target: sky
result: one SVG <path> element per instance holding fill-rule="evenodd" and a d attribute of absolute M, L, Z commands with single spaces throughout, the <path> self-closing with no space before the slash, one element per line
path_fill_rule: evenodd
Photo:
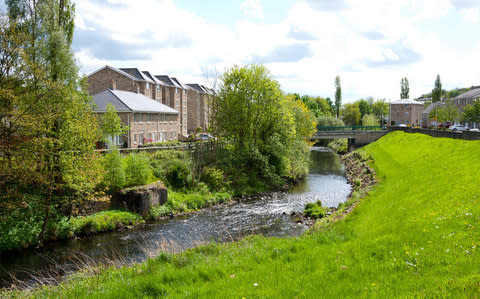
<path fill-rule="evenodd" d="M 480 85 L 480 0 L 250 0 L 73 0 L 76 5 L 75 31 L 73 49 L 82 73 L 88 74 L 106 65 L 117 67 L 134 67 L 154 73 L 172 75 L 187 83 L 208 83 L 233 65 L 264 64 L 280 83 L 283 91 L 334 98 L 334 82 L 337 75 L 341 78 L 344 102 L 370 97 L 397 100 L 400 95 L 400 79 L 407 76 L 410 84 L 410 97 L 415 98 L 432 90 L 436 76 L 440 75 L 443 87 L 447 89 Z"/>

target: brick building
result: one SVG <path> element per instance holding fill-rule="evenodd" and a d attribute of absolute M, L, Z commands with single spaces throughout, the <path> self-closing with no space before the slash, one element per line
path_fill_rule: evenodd
<path fill-rule="evenodd" d="M 166 99 L 162 103 L 175 109 L 180 112 L 178 133 L 184 135 L 182 136 L 187 136 L 188 130 L 187 131 L 188 125 L 188 109 L 187 105 L 188 99 L 187 91 L 189 88 L 177 79 L 166 75 L 155 75 L 155 78 L 164 84 L 165 88 L 164 87 L 163 99 Z"/>
<path fill-rule="evenodd" d="M 187 91 L 188 97 L 188 133 L 194 132 L 198 127 L 203 131 L 207 131 L 209 123 L 209 97 L 213 95 L 213 91 L 202 85 L 196 84 L 186 84 L 191 88 Z"/>
<path fill-rule="evenodd" d="M 424 104 L 410 99 L 402 99 L 397 101 L 390 103 L 390 121 L 392 125 L 398 125 L 402 124 L 416 126 L 422 126 L 422 113 L 424 109 Z"/>
<path fill-rule="evenodd" d="M 178 111 L 171 108 L 141 94 L 134 92 L 108 89 L 94 95 L 93 100 L 95 105 L 94 111 L 100 118 L 106 111 L 107 104 L 111 104 L 116 108 L 117 112 L 121 119 L 123 124 L 129 127 L 128 133 L 123 136 L 116 136 L 114 140 L 117 146 L 126 146 L 130 148 L 134 148 L 146 143 L 153 142 L 159 142 L 178 139 L 178 120 Z"/>

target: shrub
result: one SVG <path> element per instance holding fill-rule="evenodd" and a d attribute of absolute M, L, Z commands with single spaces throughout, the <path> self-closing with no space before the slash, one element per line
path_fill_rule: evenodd
<path fill-rule="evenodd" d="M 205 167 L 202 172 L 201 179 L 204 183 L 208 185 L 209 189 L 212 191 L 219 191 L 222 187 L 224 183 L 224 175 L 223 171 L 214 167 Z"/>
<path fill-rule="evenodd" d="M 134 186 L 143 185 L 147 184 L 153 175 L 151 166 L 148 158 L 145 154 L 142 153 L 138 154 L 131 154 L 127 157 L 125 162 L 126 166 L 126 186 Z"/>
<path fill-rule="evenodd" d="M 321 201 L 317 201 L 316 203 L 307 203 L 305 207 L 304 213 L 307 217 L 314 218 L 316 219 L 325 217 L 327 213 L 327 209 L 323 207 Z"/>
<path fill-rule="evenodd" d="M 114 150 L 105 156 L 104 169 L 105 169 L 104 182 L 106 187 L 111 190 L 116 190 L 120 189 L 124 187 L 126 183 L 126 174 L 125 169 L 122 162 L 122 158 L 118 150 Z"/>
<path fill-rule="evenodd" d="M 190 169 L 186 163 L 180 160 L 175 160 L 169 165 L 168 165 L 163 178 L 164 178 L 166 184 L 167 184 L 174 189 L 178 190 L 184 188 L 191 186 L 192 180 Z"/>

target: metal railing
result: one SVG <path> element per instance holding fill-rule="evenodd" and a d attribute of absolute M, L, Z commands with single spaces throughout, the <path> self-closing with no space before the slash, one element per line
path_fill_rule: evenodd
<path fill-rule="evenodd" d="M 317 126 L 317 130 L 320 131 L 374 131 L 385 130 L 388 128 L 385 126 Z"/>

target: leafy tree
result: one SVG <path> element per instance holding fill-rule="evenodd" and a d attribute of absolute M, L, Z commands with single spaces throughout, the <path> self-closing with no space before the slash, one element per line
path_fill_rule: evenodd
<path fill-rule="evenodd" d="M 437 73 L 437 77 L 436 77 L 434 89 L 432 91 L 432 102 L 434 103 L 440 101 L 441 101 L 442 93 L 442 85 L 440 79 L 440 77 Z"/>
<path fill-rule="evenodd" d="M 344 106 L 342 116 L 343 114 L 343 120 L 346 125 L 351 126 L 358 126 L 360 123 L 361 117 L 361 113 L 359 108 L 358 103 L 354 103 L 345 104 Z"/>
<path fill-rule="evenodd" d="M 480 101 L 478 100 L 477 100 L 472 103 L 474 104 L 467 105 L 465 106 L 464 111 L 462 115 L 462 120 L 467 123 L 480 123 Z"/>
<path fill-rule="evenodd" d="M 119 150 L 115 149 L 109 153 L 105 155 L 104 170 L 105 174 L 104 177 L 104 181 L 106 186 L 110 190 L 117 190 L 123 188 L 126 184 L 126 174 L 125 169 L 123 166 L 122 158 L 120 154 Z"/>
<path fill-rule="evenodd" d="M 379 125 L 379 121 L 377 117 L 373 114 L 367 114 L 363 116 L 361 120 L 362 124 L 362 126 L 377 126 Z"/>
<path fill-rule="evenodd" d="M 274 185 L 280 185 L 284 183 L 284 178 L 295 178 L 305 174 L 308 163 L 308 144 L 305 140 L 314 133 L 314 117 L 302 102 L 283 95 L 277 82 L 271 78 L 269 71 L 262 65 L 250 65 L 245 67 L 234 66 L 223 74 L 220 89 L 212 104 L 212 113 L 215 120 L 213 130 L 218 137 L 230 141 L 228 159 L 222 162 L 226 165 L 223 170 L 230 175 L 234 166 L 237 180 L 234 184 L 255 186 L 259 184 Z M 300 165 L 295 164 L 300 161 Z"/>
<path fill-rule="evenodd" d="M 344 126 L 344 122 L 340 119 L 335 117 L 336 116 L 322 116 L 317 119 L 317 126 L 320 127 L 342 127 Z"/>
<path fill-rule="evenodd" d="M 113 141 L 113 137 L 121 135 L 127 132 L 128 128 L 122 125 L 121 119 L 117 113 L 117 111 L 113 105 L 109 103 L 106 105 L 107 110 L 103 116 L 100 121 L 100 128 L 102 132 L 104 141 L 112 144 L 109 144 L 110 147 L 114 147 Z"/>
<path fill-rule="evenodd" d="M 409 83 L 407 77 L 405 77 L 401 79 L 401 91 L 400 98 L 403 99 L 408 99 L 409 97 Z"/>
<path fill-rule="evenodd" d="M 457 108 L 455 104 L 452 99 L 447 99 L 447 101 L 444 106 L 438 109 L 438 121 L 444 123 L 449 122 L 453 122 L 457 121 L 459 117 L 459 113 Z"/>
<path fill-rule="evenodd" d="M 8 68 L 2 82 L 17 82 L 6 92 L 2 92 L 2 97 L 7 99 L 4 112 L 8 120 L 8 134 L 16 140 L 8 145 L 11 166 L 2 177 L 1 186 L 8 189 L 1 195 L 15 198 L 11 190 L 20 190 L 34 186 L 44 195 L 44 221 L 39 237 L 40 242 L 50 217 L 52 208 L 69 206 L 76 200 L 81 200 L 85 194 L 92 191 L 99 179 L 99 171 L 97 155 L 94 151 L 94 143 L 98 138 L 96 121 L 91 112 L 90 99 L 78 75 L 71 47 L 74 22 L 74 5 L 68 0 L 21 1 L 17 0 L 7 0 L 9 19 L 2 22 L 2 30 L 14 30 L 14 34 L 3 36 L 12 46 L 7 48 L 7 56 L 16 63 L 12 68 Z M 10 104 L 14 99 L 15 105 Z"/>
<path fill-rule="evenodd" d="M 364 99 L 360 99 L 362 100 L 358 101 L 358 106 L 360 110 L 361 114 L 362 119 L 363 117 L 364 116 L 371 113 L 371 104 L 365 100 Z"/>
<path fill-rule="evenodd" d="M 335 95 L 335 101 L 336 115 L 338 119 L 340 115 L 340 110 L 342 103 L 342 93 L 340 76 L 337 76 L 335 80 L 335 90 L 336 88 Z"/>
<path fill-rule="evenodd" d="M 389 107 L 388 103 L 386 103 L 384 99 L 381 99 L 376 101 L 372 104 L 371 109 L 372 113 L 380 120 L 383 121 L 385 118 L 389 113 Z"/>

